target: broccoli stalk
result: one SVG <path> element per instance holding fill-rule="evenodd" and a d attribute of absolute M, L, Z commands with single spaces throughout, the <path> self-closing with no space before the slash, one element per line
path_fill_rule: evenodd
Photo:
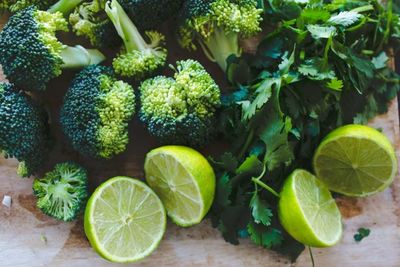
<path fill-rule="evenodd" d="M 60 53 L 63 63 L 61 67 L 64 69 L 71 68 L 81 68 L 89 65 L 101 63 L 105 58 L 105 57 L 99 50 L 95 49 L 86 49 L 79 45 L 74 47 L 68 46 L 64 46 Z"/>
<path fill-rule="evenodd" d="M 62 163 L 56 165 L 53 171 L 46 173 L 43 179 L 35 179 L 33 186 L 33 190 L 34 194 L 37 198 L 37 207 L 44 213 L 59 220 L 66 221 L 71 221 L 75 219 L 84 206 L 88 196 L 88 179 L 86 170 L 74 163 Z"/>
<path fill-rule="evenodd" d="M 227 72 L 227 60 L 229 56 L 233 55 L 237 57 L 241 56 L 242 52 L 239 43 L 240 38 L 247 38 L 253 36 L 261 31 L 260 23 L 262 19 L 261 16 L 263 10 L 257 8 L 257 3 L 253 0 L 213 0 L 209 1 L 199 0 L 186 0 L 181 17 L 181 24 L 179 28 L 179 41 L 182 47 L 191 50 L 197 49 L 195 42 L 202 48 L 206 56 L 212 61 L 217 63 L 223 71 Z"/>
<path fill-rule="evenodd" d="M 124 77 L 133 78 L 139 80 L 152 74 L 165 65 L 167 56 L 167 50 L 162 46 L 166 38 L 161 34 L 155 31 L 145 32 L 151 43 L 146 42 L 135 25 L 130 19 L 117 0 L 113 0 L 107 3 L 105 10 L 110 19 L 113 23 L 119 35 L 122 39 L 124 43 L 124 49 L 118 57 L 114 59 L 113 64 L 116 73 Z"/>
<path fill-rule="evenodd" d="M 83 0 L 60 0 L 57 2 L 48 9 L 48 12 L 53 13 L 60 12 L 64 14 L 69 14 L 74 8 L 80 4 Z"/>

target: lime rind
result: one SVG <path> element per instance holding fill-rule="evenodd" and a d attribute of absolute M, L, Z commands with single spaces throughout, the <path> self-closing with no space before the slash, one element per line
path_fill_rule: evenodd
<path fill-rule="evenodd" d="M 342 234 L 342 227 L 340 211 L 326 186 L 311 174 L 303 170 L 295 170 L 288 178 L 284 184 L 279 203 L 279 217 L 282 225 L 291 236 L 303 244 L 314 247 L 329 247 L 335 245 L 340 241 Z"/>
<path fill-rule="evenodd" d="M 396 175 L 398 166 L 396 155 L 394 149 L 387 137 L 378 131 L 367 126 L 357 125 L 348 125 L 339 128 L 330 133 L 322 142 L 316 150 L 313 161 L 314 170 L 318 178 L 322 180 L 328 187 L 332 191 L 343 194 L 348 196 L 363 197 L 375 194 L 384 190 L 392 183 Z"/>
<path fill-rule="evenodd" d="M 158 196 L 144 183 L 138 180 L 127 177 L 117 177 L 110 179 L 99 186 L 92 195 L 88 202 L 85 212 L 85 219 L 84 226 L 85 232 L 90 243 L 96 252 L 104 258 L 112 262 L 125 263 L 135 262 L 143 259 L 151 254 L 158 246 L 161 241 L 166 230 L 166 213 L 162 203 Z M 158 229 L 157 234 L 151 233 L 148 239 L 154 239 L 149 242 L 152 243 L 139 253 L 137 253 L 137 249 L 131 249 L 136 246 L 133 243 L 128 247 L 126 243 L 125 246 L 114 249 L 114 254 L 109 252 L 109 248 L 102 244 L 97 232 L 99 227 L 96 228 L 96 224 L 101 222 L 95 222 L 96 201 L 101 199 L 103 205 L 108 205 L 112 209 L 111 205 L 107 204 L 101 197 L 105 192 L 108 189 L 116 184 L 116 183 L 127 182 L 128 185 L 134 186 L 148 193 L 148 195 L 151 199 L 151 206 L 156 209 L 158 208 L 157 213 L 160 213 L 159 219 L 162 220 L 160 224 L 153 220 L 153 228 Z M 125 236 L 132 235 L 132 227 L 120 227 L 123 232 L 119 236 Z M 122 210 L 114 211 L 115 221 L 121 225 L 122 220 L 119 216 L 125 211 Z M 121 250 L 126 252 L 135 251 L 134 255 L 121 257 L 115 254 L 120 254 Z M 122 196 L 116 193 L 114 201 L 121 201 Z M 148 199 L 144 199 L 139 202 L 139 206 L 148 201 Z M 136 225 L 135 229 L 139 229 L 140 226 Z M 112 227 L 106 230 L 109 232 Z M 107 213 L 103 215 L 107 218 Z M 122 205 L 118 205 L 120 208 Z"/>
<path fill-rule="evenodd" d="M 145 166 L 146 181 L 160 197 L 163 202 L 169 216 L 173 222 L 182 227 L 188 227 L 200 223 L 211 207 L 214 198 L 215 190 L 215 174 L 209 162 L 197 151 L 187 147 L 181 146 L 165 146 L 153 150 L 146 155 Z"/>

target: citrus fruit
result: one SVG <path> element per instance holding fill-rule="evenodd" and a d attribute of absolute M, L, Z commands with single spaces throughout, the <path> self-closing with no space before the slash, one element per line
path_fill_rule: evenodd
<path fill-rule="evenodd" d="M 327 247 L 335 245 L 340 241 L 342 234 L 342 225 L 340 212 L 329 190 L 323 183 L 310 173 L 304 170 L 297 169 L 286 180 L 280 195 L 278 210 L 280 221 L 283 226 L 290 235 L 298 241 L 306 245 L 316 247 Z"/>
<path fill-rule="evenodd" d="M 109 261 L 123 263 L 136 261 L 144 258 L 152 253 L 157 247 L 165 232 L 166 224 L 166 214 L 161 201 L 155 193 L 144 183 L 138 180 L 127 177 L 115 177 L 105 182 L 98 187 L 89 199 L 85 212 L 84 225 L 85 232 L 92 247 L 103 257 Z"/>
<path fill-rule="evenodd" d="M 145 172 L 146 180 L 149 185 L 157 194 L 161 199 L 164 205 L 168 215 L 177 225 L 185 227 L 191 226 L 200 222 L 207 213 L 210 208 L 213 201 L 215 190 L 215 175 L 213 170 L 206 158 L 198 152 L 190 148 L 182 146 L 165 146 L 153 150 L 147 154 L 145 162 Z"/>
<path fill-rule="evenodd" d="M 357 125 L 348 125 L 339 128 L 330 133 L 322 142 L 317 149 L 314 156 L 313 163 L 316 176 L 324 182 L 330 190 L 349 196 L 367 196 L 383 190 L 391 184 L 397 172 L 397 161 L 394 149 L 386 136 L 374 129 L 367 126 Z"/>

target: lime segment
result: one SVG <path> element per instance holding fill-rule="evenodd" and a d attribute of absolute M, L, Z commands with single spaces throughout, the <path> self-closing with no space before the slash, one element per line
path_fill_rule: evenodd
<path fill-rule="evenodd" d="M 392 182 L 396 174 L 397 168 L 397 161 L 394 150 L 389 141 L 385 136 L 376 130 L 367 126 L 355 125 L 349 125 L 339 128 L 332 132 L 325 138 L 316 151 L 313 162 L 315 172 L 317 177 L 327 185 L 330 190 L 350 196 L 367 196 L 381 191 L 388 187 Z"/>
<path fill-rule="evenodd" d="M 199 223 L 207 213 L 211 206 L 214 197 L 215 187 L 215 175 L 212 168 L 206 159 L 198 152 L 190 148 L 181 146 L 166 146 L 155 149 L 148 153 L 145 163 L 145 171 L 147 183 L 160 197 L 167 211 L 169 217 L 177 224 L 184 227 L 190 226 Z"/>
<path fill-rule="evenodd" d="M 161 201 L 153 191 L 145 184 L 141 181 L 126 177 L 116 177 L 107 181 L 98 187 L 89 200 L 85 212 L 85 219 L 84 224 L 85 232 L 92 246 L 101 256 L 110 261 L 123 263 L 137 261 L 151 254 L 157 247 L 165 232 L 166 224 L 166 214 Z"/>
<path fill-rule="evenodd" d="M 281 223 L 288 233 L 300 242 L 306 245 L 316 247 L 327 247 L 332 246 L 340 241 L 342 234 L 342 227 L 340 211 L 326 186 L 309 172 L 302 170 L 295 170 L 287 179 L 280 194 L 279 207 L 278 212 Z"/>

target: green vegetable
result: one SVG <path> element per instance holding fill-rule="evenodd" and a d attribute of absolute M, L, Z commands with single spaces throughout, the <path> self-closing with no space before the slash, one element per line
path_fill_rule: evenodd
<path fill-rule="evenodd" d="M 35 102 L 27 95 L 11 84 L 0 83 L 0 151 L 6 157 L 15 158 L 19 161 L 18 174 L 24 177 L 34 174 L 46 160 L 50 149 L 51 143 L 49 132 L 48 118 L 47 114 L 42 106 Z"/>
<path fill-rule="evenodd" d="M 116 0 L 107 3 L 106 8 L 106 12 L 113 23 L 117 31 L 124 43 L 124 47 L 119 55 L 113 61 L 113 65 L 115 72 L 123 77 L 132 78 L 136 80 L 140 80 L 153 74 L 158 70 L 165 65 L 167 57 L 167 51 L 163 46 L 165 38 L 162 34 L 154 31 L 146 32 L 146 36 L 150 39 L 150 43 L 146 42 L 136 27 Z"/>
<path fill-rule="evenodd" d="M 58 0 L 3 0 L 0 4 L 0 10 L 9 10 L 9 11 L 14 13 L 26 8 L 32 5 L 34 5 L 39 9 L 43 10 L 48 8 L 56 2 Z"/>
<path fill-rule="evenodd" d="M 223 111 L 219 119 L 220 130 L 233 144 L 230 151 L 220 156 L 214 163 L 218 175 L 216 200 L 212 210 L 213 224 L 218 227 L 227 241 L 237 244 L 241 236 L 250 236 L 255 243 L 287 255 L 294 261 L 305 247 L 290 238 L 276 219 L 277 199 L 274 192 L 279 191 L 285 178 L 296 168 L 303 168 L 311 171 L 311 158 L 317 146 L 325 135 L 332 130 L 345 124 L 364 123 L 378 114 L 386 112 L 389 101 L 393 99 L 399 90 L 400 77 L 388 65 L 388 56 L 385 51 L 399 40 L 399 15 L 393 13 L 391 0 L 385 8 L 376 1 L 355 1 L 328 1 L 309 4 L 297 2 L 265 1 L 265 16 L 266 28 L 270 30 L 259 45 L 255 56 L 249 55 L 234 64 L 241 67 L 241 72 L 231 73 L 229 79 L 247 81 L 234 92 L 223 97 Z M 258 211 L 266 208 L 270 211 L 262 214 Z"/>
<path fill-rule="evenodd" d="M 138 27 L 142 30 L 146 30 L 153 29 L 159 27 L 167 20 L 176 16 L 183 4 L 184 0 L 120 0 L 119 2 L 124 9 L 128 15 Z"/>
<path fill-rule="evenodd" d="M 357 242 L 361 242 L 362 240 L 370 235 L 370 229 L 366 228 L 360 228 L 356 231 L 358 232 L 354 235 L 354 240 Z"/>
<path fill-rule="evenodd" d="M 0 34 L 0 63 L 8 80 L 24 90 L 44 90 L 48 81 L 60 75 L 63 68 L 77 68 L 101 62 L 105 57 L 97 50 L 87 50 L 81 46 L 71 47 L 65 45 L 58 41 L 56 34 L 57 31 L 68 31 L 68 25 L 61 12 L 50 13 L 45 11 L 41 11 L 33 6 L 19 12 L 11 17 Z"/>
<path fill-rule="evenodd" d="M 239 38 L 247 38 L 255 35 L 261 31 L 260 25 L 262 9 L 258 9 L 254 0 L 214 0 L 210 1 L 198 0 L 187 0 L 184 5 L 181 17 L 181 24 L 179 30 L 179 41 L 182 47 L 191 50 L 195 50 L 199 46 L 202 48 L 206 56 L 212 61 L 217 63 L 221 67 L 223 71 L 227 71 L 227 59 L 232 55 L 239 57 L 242 52 L 239 43 Z"/>
<path fill-rule="evenodd" d="M 63 221 L 71 221 L 75 219 L 83 208 L 88 197 L 88 179 L 86 170 L 80 166 L 74 163 L 66 162 L 68 163 L 61 163 L 56 165 L 53 170 L 45 174 L 44 178 L 35 179 L 33 183 L 33 192 L 37 199 L 37 206 L 43 213 L 47 215 Z"/>
<path fill-rule="evenodd" d="M 124 151 L 129 141 L 128 134 L 128 124 L 135 112 L 135 97 L 133 89 L 130 85 L 116 79 L 114 74 L 111 68 L 97 65 L 92 65 L 81 71 L 75 78 L 64 99 L 64 103 L 61 110 L 61 123 L 64 133 L 70 140 L 75 150 L 88 157 L 108 159 Z"/>
<path fill-rule="evenodd" d="M 74 12 L 70 14 L 69 20 L 76 35 L 81 36 L 88 38 L 93 46 L 102 48 L 107 47 L 115 47 L 120 45 L 121 41 L 111 21 L 109 20 L 107 15 L 104 10 L 105 9 L 106 1 L 104 0 L 92 0 L 81 3 L 82 4 L 75 8 Z"/>
<path fill-rule="evenodd" d="M 208 143 L 213 136 L 215 125 L 215 113 L 220 104 L 220 91 L 218 86 L 209 74 L 199 62 L 192 60 L 178 61 L 176 71 L 174 78 L 160 76 L 144 81 L 139 88 L 141 95 L 141 100 L 140 119 L 147 127 L 151 135 L 155 136 L 161 143 L 176 144 L 183 144 L 195 146 L 200 146 Z"/>

